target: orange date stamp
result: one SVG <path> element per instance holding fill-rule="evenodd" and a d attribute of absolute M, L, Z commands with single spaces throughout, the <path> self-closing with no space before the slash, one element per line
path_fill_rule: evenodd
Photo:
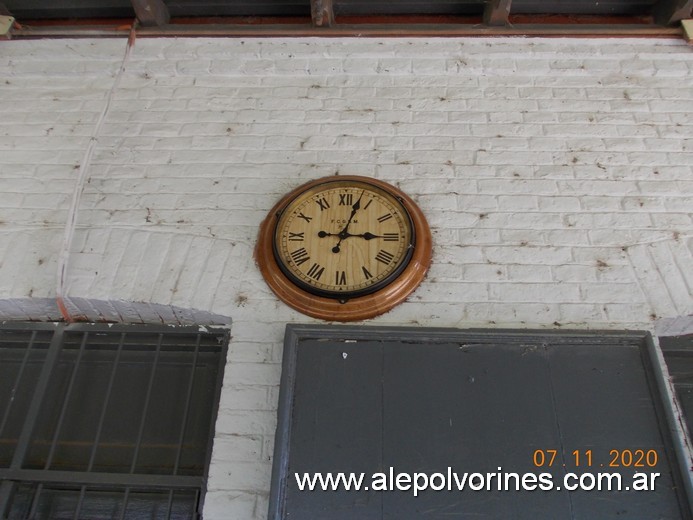
<path fill-rule="evenodd" d="M 556 449 L 536 449 L 533 454 L 533 463 L 536 468 L 548 468 L 557 466 L 568 467 L 587 467 L 636 468 L 655 468 L 659 459 L 658 451 L 654 449 L 610 449 L 608 453 L 598 454 L 592 449 L 576 449 L 568 454 Z"/>

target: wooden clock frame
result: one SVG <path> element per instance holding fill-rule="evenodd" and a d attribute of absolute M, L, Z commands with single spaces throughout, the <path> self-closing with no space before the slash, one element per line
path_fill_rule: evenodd
<path fill-rule="evenodd" d="M 273 292 L 285 303 L 303 314 L 328 321 L 357 321 L 371 318 L 387 312 L 407 298 L 420 284 L 425 277 L 431 262 L 432 254 L 432 239 L 430 229 L 423 213 L 413 200 L 402 191 L 387 183 L 376 179 L 359 176 L 344 176 L 340 175 L 317 179 L 304 184 L 285 195 L 270 211 L 260 227 L 258 239 L 255 250 L 255 260 L 265 280 Z M 276 226 L 282 212 L 294 199 L 313 187 L 336 180 L 368 183 L 389 193 L 398 199 L 410 217 L 415 240 L 413 252 L 407 264 L 397 277 L 383 287 L 372 293 L 353 297 L 345 301 L 313 294 L 296 285 L 284 274 L 275 257 L 273 244 L 275 239 Z"/>

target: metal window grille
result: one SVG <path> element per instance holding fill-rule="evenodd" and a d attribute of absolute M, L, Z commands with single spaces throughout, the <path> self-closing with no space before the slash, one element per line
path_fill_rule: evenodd
<path fill-rule="evenodd" d="M 198 518 L 203 498 L 228 340 L 228 331 L 206 331 L 196 328 L 73 324 L 1 324 L 0 329 L 0 519 L 185 519 Z"/>

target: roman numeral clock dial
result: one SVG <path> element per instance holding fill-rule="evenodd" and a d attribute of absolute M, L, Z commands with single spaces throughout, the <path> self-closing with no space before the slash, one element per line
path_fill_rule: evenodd
<path fill-rule="evenodd" d="M 413 251 L 415 241 L 408 215 L 398 200 L 389 194 L 366 185 L 355 185 L 351 182 L 334 181 L 311 194 L 307 194 L 283 211 L 276 228 L 277 259 L 286 275 L 298 285 L 315 294 L 345 300 L 375 291 L 405 267 Z M 308 221 L 300 215 L 309 216 Z"/>
<path fill-rule="evenodd" d="M 272 210 L 261 226 L 255 257 L 265 280 L 278 297 L 294 308 L 308 315 L 328 320 L 351 321 L 369 318 L 387 311 L 405 299 L 422 282 L 430 263 L 432 246 L 430 232 L 423 213 L 411 199 L 397 188 L 378 180 L 354 176 L 334 176 L 310 182 L 289 193 Z"/>

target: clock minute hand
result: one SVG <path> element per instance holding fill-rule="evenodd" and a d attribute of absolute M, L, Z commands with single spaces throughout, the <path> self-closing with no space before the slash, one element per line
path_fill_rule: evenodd
<path fill-rule="evenodd" d="M 364 189 L 356 202 L 352 206 L 352 210 L 350 215 L 345 226 L 337 235 L 339 237 L 339 241 L 337 243 L 332 249 L 332 253 L 339 253 L 341 249 L 340 248 L 341 242 L 345 239 L 351 236 L 355 236 L 348 233 L 348 229 L 356 213 L 360 208 L 360 202 L 366 190 Z"/>
<path fill-rule="evenodd" d="M 339 235 L 341 237 L 342 235 L 349 236 L 354 236 L 348 234 L 348 228 L 352 221 L 356 213 L 360 208 L 360 202 L 366 190 L 363 190 L 359 198 L 352 206 L 352 210 L 348 220 L 345 226 Z"/>

